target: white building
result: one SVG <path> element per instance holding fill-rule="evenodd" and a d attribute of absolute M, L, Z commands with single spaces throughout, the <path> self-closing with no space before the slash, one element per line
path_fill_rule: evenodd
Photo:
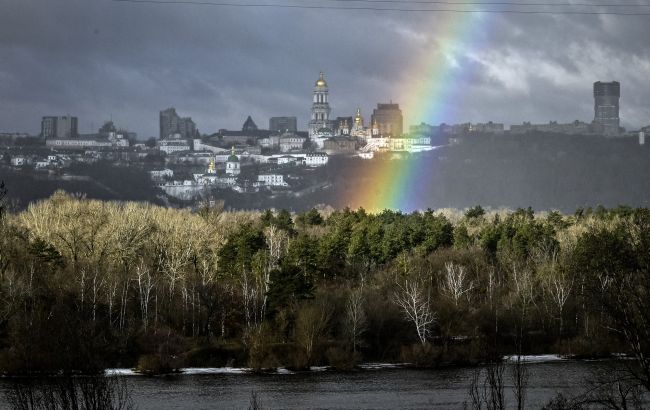
<path fill-rule="evenodd" d="M 235 154 L 234 148 L 233 147 L 231 154 L 228 158 L 226 162 L 226 171 L 225 169 L 226 174 L 235 176 L 240 174 L 241 171 L 240 166 L 239 158 Z"/>
<path fill-rule="evenodd" d="M 298 151 L 302 150 L 306 139 L 297 135 L 293 133 L 284 133 L 279 137 L 279 141 L 280 151 L 283 152 Z"/>
<path fill-rule="evenodd" d="M 180 139 L 176 139 L 172 140 L 162 140 L 158 141 L 158 149 L 168 155 L 175 152 L 190 151 L 191 148 L 188 140 Z"/>
<path fill-rule="evenodd" d="M 258 142 L 261 147 L 274 149 L 275 148 L 279 148 L 280 146 L 280 136 L 281 135 L 277 134 L 275 135 L 271 135 L 267 137 L 259 139 Z"/>
<path fill-rule="evenodd" d="M 326 153 L 307 153 L 304 160 L 306 166 L 311 167 L 317 167 L 326 165 L 328 163 L 329 157 Z"/>
<path fill-rule="evenodd" d="M 149 171 L 150 176 L 152 180 L 161 180 L 169 178 L 173 178 L 174 174 L 173 170 L 166 168 L 165 169 L 159 170 L 155 170 Z"/>
<path fill-rule="evenodd" d="M 276 156 L 278 165 L 288 164 L 297 162 L 298 159 L 296 157 L 289 155 L 286 155 L 277 157 Z"/>
<path fill-rule="evenodd" d="M 265 186 L 286 187 L 288 186 L 288 183 L 284 181 L 284 176 L 280 174 L 259 174 L 258 177 L 258 183 Z"/>
<path fill-rule="evenodd" d="M 218 154 L 228 153 L 227 149 L 214 146 L 208 143 L 203 142 L 199 139 L 194 139 L 193 142 L 193 150 L 196 151 L 207 151 Z"/>
<path fill-rule="evenodd" d="M 324 129 L 331 129 L 332 127 L 329 117 L 331 110 L 328 101 L 328 86 L 323 73 L 321 72 L 318 79 L 315 83 L 313 94 L 313 100 L 311 112 L 311 118 L 308 126 L 309 130 L 309 138 L 314 139 L 319 130 Z"/>
<path fill-rule="evenodd" d="M 98 148 L 109 148 L 115 146 L 111 141 L 98 139 L 83 139 L 46 139 L 46 146 L 58 148 L 63 149 L 75 149 Z"/>
<path fill-rule="evenodd" d="M 401 151 L 418 152 L 432 149 L 430 137 L 421 135 L 411 136 L 406 135 L 401 137 L 379 137 L 369 138 L 366 144 L 362 149 L 363 152 L 392 151 Z"/>
<path fill-rule="evenodd" d="M 200 194 L 203 190 L 204 187 L 189 180 L 184 181 L 174 181 L 167 183 L 159 185 L 159 186 L 167 195 L 183 200 L 192 200 L 200 196 Z"/>
<path fill-rule="evenodd" d="M 23 166 L 25 163 L 25 158 L 21 156 L 11 157 L 11 165 L 16 167 Z"/>

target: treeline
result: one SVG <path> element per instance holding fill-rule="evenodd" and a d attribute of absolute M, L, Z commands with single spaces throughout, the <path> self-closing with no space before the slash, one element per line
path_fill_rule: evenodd
<path fill-rule="evenodd" d="M 112 366 L 137 367 L 146 372 L 166 372 L 185 366 L 245 366 L 260 369 L 285 366 L 299 370 L 322 363 L 346 370 L 363 360 L 402 361 L 424 366 L 479 363 L 507 353 L 558 353 L 594 357 L 628 352 L 639 358 L 638 378 L 650 388 L 650 367 L 646 361 L 650 336 L 650 210 L 629 208 L 581 210 L 570 216 L 552 212 L 537 215 L 531 210 L 488 212 L 477 206 L 462 213 L 450 211 L 370 214 L 362 210 L 314 211 L 293 215 L 288 212 L 225 212 L 207 207 L 195 212 L 163 208 L 147 204 L 104 202 L 58 192 L 47 200 L 35 203 L 20 213 L 5 213 L 0 226 L 0 370 L 6 374 L 45 373 L 60 371 L 93 373 Z"/>

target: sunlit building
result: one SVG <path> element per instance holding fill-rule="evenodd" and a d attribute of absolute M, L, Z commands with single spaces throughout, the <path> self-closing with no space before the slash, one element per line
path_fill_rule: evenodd
<path fill-rule="evenodd" d="M 398 104 L 396 104 L 392 103 L 379 103 L 373 111 L 372 118 L 372 123 L 377 125 L 378 134 L 384 136 L 400 136 L 403 132 L 403 116 Z"/>
<path fill-rule="evenodd" d="M 308 126 L 309 137 L 313 139 L 329 134 L 331 137 L 332 131 L 332 123 L 329 118 L 331 110 L 328 100 L 329 89 L 323 73 L 321 71 L 319 78 L 315 83 L 313 94 L 313 99 L 311 111 L 311 119 Z"/>

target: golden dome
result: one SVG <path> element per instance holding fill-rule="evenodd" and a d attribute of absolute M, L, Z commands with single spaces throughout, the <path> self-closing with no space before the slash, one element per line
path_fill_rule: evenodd
<path fill-rule="evenodd" d="M 327 87 L 327 84 L 324 78 L 324 73 L 322 72 L 320 72 L 319 78 L 316 82 L 315 85 L 318 87 Z"/>

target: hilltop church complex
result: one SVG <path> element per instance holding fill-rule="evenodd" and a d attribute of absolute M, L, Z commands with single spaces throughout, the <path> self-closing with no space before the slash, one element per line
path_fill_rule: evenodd
<path fill-rule="evenodd" d="M 314 86 L 310 121 L 308 125 L 308 136 L 317 148 L 329 151 L 335 148 L 345 152 L 348 146 L 350 151 L 371 152 L 381 150 L 421 150 L 430 147 L 430 133 L 423 133 L 419 135 L 408 136 L 403 134 L 403 116 L 398 104 L 391 103 L 385 104 L 379 104 L 372 114 L 370 127 L 366 127 L 360 108 L 357 108 L 356 113 L 353 117 L 338 117 L 334 120 L 330 119 L 331 109 L 329 103 L 329 88 L 323 72 L 321 72 Z"/>

